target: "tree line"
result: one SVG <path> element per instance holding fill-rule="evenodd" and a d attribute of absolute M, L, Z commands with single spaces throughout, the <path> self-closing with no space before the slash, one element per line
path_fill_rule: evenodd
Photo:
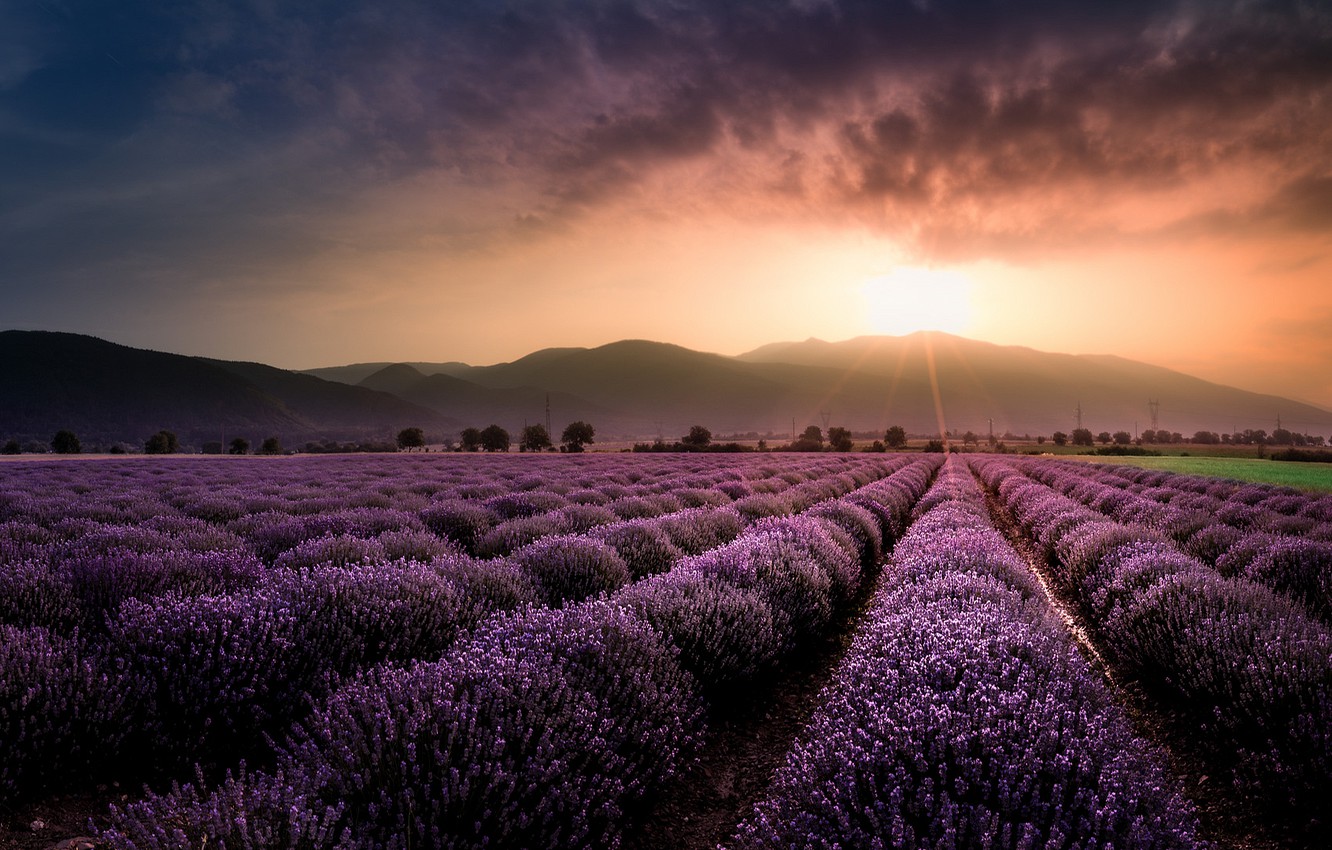
<path fill-rule="evenodd" d="M 1090 428 L 1074 428 L 1070 432 L 1056 431 L 1048 438 L 1055 446 L 1116 447 L 1175 444 L 1322 447 L 1328 444 L 1324 437 L 1278 428 L 1271 432 L 1259 428 L 1223 433 L 1200 430 L 1189 436 L 1163 429 L 1148 429 L 1136 437 L 1125 430 L 1093 432 Z M 687 433 L 671 444 L 662 439 L 633 445 L 633 452 L 709 452 L 742 451 L 849 452 L 855 447 L 851 430 L 836 425 L 826 430 L 812 424 L 788 443 L 771 446 L 761 438 L 756 447 L 734 442 L 714 442 L 710 428 L 694 424 Z M 581 419 L 566 426 L 557 445 L 544 424 L 525 425 L 516 444 L 519 452 L 581 452 L 595 441 L 595 427 Z M 332 441 L 306 443 L 304 450 L 309 453 L 381 452 L 427 450 L 427 437 L 419 426 L 399 430 L 395 441 L 341 443 Z M 443 450 L 469 452 L 508 452 L 514 445 L 509 431 L 494 423 L 484 428 L 463 428 L 457 446 L 449 438 L 443 441 Z M 0 445 L 0 454 L 38 453 L 77 454 L 84 450 L 78 437 L 70 430 L 58 430 L 47 445 L 34 441 L 24 444 L 13 438 Z M 183 450 L 175 432 L 164 429 L 145 439 L 142 450 L 146 454 L 175 454 Z M 877 452 L 900 449 L 907 445 L 907 432 L 899 425 L 887 427 L 882 438 L 862 447 L 862 451 Z M 203 454 L 250 455 L 251 441 L 236 436 L 225 445 L 220 441 L 202 444 Z M 273 455 L 286 453 L 279 438 L 271 435 L 260 443 L 254 454 Z M 965 446 L 980 444 L 982 438 L 973 431 L 950 434 Z M 130 449 L 120 442 L 107 449 L 112 454 L 126 454 Z M 926 450 L 942 450 L 943 440 L 928 441 Z M 992 434 L 987 438 L 992 449 L 1003 450 L 1002 445 Z M 1047 438 L 1039 434 L 1034 442 L 1044 444 Z M 1003 439 L 1020 439 L 1007 433 Z"/>
<path fill-rule="evenodd" d="M 521 430 L 517 445 L 519 452 L 533 452 L 556 451 L 571 453 L 583 452 L 586 445 L 595 443 L 595 427 L 581 420 L 568 424 L 562 432 L 558 446 L 553 441 L 548 429 L 542 424 L 527 425 Z M 461 431 L 457 447 L 453 448 L 451 441 L 446 441 L 444 448 L 462 452 L 508 452 L 514 443 L 508 430 L 496 424 L 492 424 L 484 428 L 468 427 Z M 404 451 L 425 447 L 425 439 L 420 428 L 407 428 L 398 434 L 398 444 Z"/>

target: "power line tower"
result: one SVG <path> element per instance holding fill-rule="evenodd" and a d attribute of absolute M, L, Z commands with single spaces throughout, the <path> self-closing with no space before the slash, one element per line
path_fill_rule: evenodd
<path fill-rule="evenodd" d="M 825 410 L 821 410 L 820 413 L 823 424 L 824 433 L 826 433 L 829 427 L 831 416 L 831 411 Z"/>
<path fill-rule="evenodd" d="M 1148 403 L 1150 414 L 1151 430 L 1156 431 L 1159 427 L 1159 408 L 1160 402 L 1156 399 L 1149 399 Z"/>
<path fill-rule="evenodd" d="M 550 400 L 549 393 L 546 393 L 545 400 L 545 421 L 547 434 L 551 435 L 551 423 Z"/>
<path fill-rule="evenodd" d="M 1079 400 L 1076 410 L 1076 427 L 1079 431 L 1083 428 L 1082 411 L 1081 404 Z"/>

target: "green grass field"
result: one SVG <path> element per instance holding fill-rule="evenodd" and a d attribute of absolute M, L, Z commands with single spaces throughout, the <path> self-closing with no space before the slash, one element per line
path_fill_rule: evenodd
<path fill-rule="evenodd" d="M 1276 461 L 1252 458 L 1216 457 L 1104 457 L 1070 456 L 1066 459 L 1113 464 L 1129 465 L 1189 474 L 1202 475 L 1288 486 L 1311 491 L 1332 492 L 1332 465 L 1323 463 L 1307 463 Z"/>

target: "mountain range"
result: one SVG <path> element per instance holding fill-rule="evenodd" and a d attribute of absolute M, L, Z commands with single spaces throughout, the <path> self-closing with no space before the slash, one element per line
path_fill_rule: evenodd
<path fill-rule="evenodd" d="M 918 435 L 948 430 L 1037 435 L 1072 430 L 1080 421 L 1094 432 L 1152 428 L 1153 405 L 1159 428 L 1185 433 L 1276 427 L 1324 435 L 1332 430 L 1332 412 L 1308 404 L 1207 382 L 1178 372 L 1119 357 L 1056 354 L 925 331 L 907 336 L 776 343 L 732 358 L 662 343 L 630 339 L 594 348 L 545 348 L 512 362 L 481 366 L 457 362 L 363 363 L 294 372 L 255 363 L 224 361 L 141 350 L 75 334 L 5 330 L 0 339 L 0 439 L 49 440 L 56 429 L 68 428 L 87 441 L 140 443 L 159 429 L 174 430 L 187 445 L 244 436 L 253 442 L 273 434 L 292 447 L 310 440 L 387 440 L 403 427 L 420 426 L 434 439 L 456 436 L 461 427 L 497 423 L 512 431 L 550 418 L 555 438 L 569 421 L 593 422 L 600 438 L 676 439 L 697 423 L 719 434 L 754 432 L 782 438 L 813 423 L 876 433 L 895 423 Z"/>

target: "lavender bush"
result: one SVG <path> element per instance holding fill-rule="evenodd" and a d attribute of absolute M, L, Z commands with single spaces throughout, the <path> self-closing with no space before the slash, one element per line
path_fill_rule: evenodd
<path fill-rule="evenodd" d="M 543 601 L 552 607 L 580 601 L 597 594 L 612 591 L 626 584 L 630 578 L 629 569 L 613 548 L 597 540 L 582 536 L 549 535 L 514 552 L 508 560 L 533 578 L 541 589 Z"/>
<path fill-rule="evenodd" d="M 1047 608 L 1017 556 L 985 519 L 968 475 L 950 463 L 926 503 L 933 505 L 898 544 L 889 573 L 871 609 L 869 626 L 859 634 L 809 726 L 778 773 L 767 797 L 738 828 L 734 848 L 947 847 L 1196 847 L 1194 819 L 1146 746 L 1134 736 L 1119 709 Z"/>
<path fill-rule="evenodd" d="M 543 611 L 500 622 L 440 662 L 372 673 L 336 693 L 292 744 L 287 757 L 294 771 L 307 775 L 320 800 L 345 805 L 362 847 L 616 846 L 641 795 L 672 774 L 691 753 L 701 733 L 701 709 L 691 678 L 679 668 L 667 646 L 648 625 L 622 609 L 595 604 L 561 611 Z"/>
<path fill-rule="evenodd" d="M 6 808 L 50 791 L 87 788 L 115 762 L 125 739 L 136 689 L 131 682 L 108 673 L 107 666 L 85 649 L 76 638 L 62 638 L 41 627 L 17 628 L 0 624 L 0 760 L 0 807 Z"/>

